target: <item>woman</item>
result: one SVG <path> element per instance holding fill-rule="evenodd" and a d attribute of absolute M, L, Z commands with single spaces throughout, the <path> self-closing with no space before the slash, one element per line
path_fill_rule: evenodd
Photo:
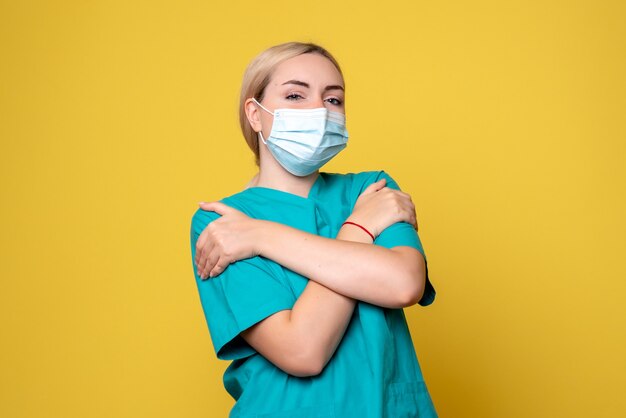
<path fill-rule="evenodd" d="M 335 59 L 324 49 L 314 44 L 288 43 L 269 48 L 253 60 L 245 72 L 240 101 L 240 126 L 260 168 L 247 189 L 217 202 L 202 204 L 192 219 L 191 238 L 194 270 L 202 303 L 217 357 L 233 361 L 224 374 L 224 386 L 236 401 L 230 417 L 430 417 L 437 416 L 421 374 L 402 308 L 417 303 L 428 306 L 436 295 L 428 279 L 423 251 L 417 233 L 414 207 L 410 199 L 384 171 L 343 175 L 320 173 L 318 169 L 346 146 L 343 75 Z"/>

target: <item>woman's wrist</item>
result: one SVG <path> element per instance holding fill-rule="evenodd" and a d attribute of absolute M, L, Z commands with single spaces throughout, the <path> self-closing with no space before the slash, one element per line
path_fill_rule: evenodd
<path fill-rule="evenodd" d="M 366 242 L 372 242 L 372 244 L 375 240 L 375 236 L 367 227 L 360 223 L 355 221 L 348 218 L 342 225 L 342 230 L 345 228 L 351 228 L 357 231 L 369 238 L 370 239 Z"/>
<path fill-rule="evenodd" d="M 269 221 L 254 219 L 253 222 L 251 230 L 250 228 L 251 236 L 251 241 L 253 250 L 255 254 L 263 256 L 265 255 L 265 245 L 271 236 L 273 224 L 275 224 Z"/>
<path fill-rule="evenodd" d="M 372 244 L 373 240 L 371 236 L 360 228 L 353 225 L 344 223 L 338 233 L 335 239 L 342 241 L 349 241 L 361 243 L 366 244 Z"/>
<path fill-rule="evenodd" d="M 276 250 L 282 246 L 283 248 L 288 245 L 293 245 L 295 239 L 299 236 L 294 234 L 294 232 L 302 232 L 294 228 L 272 221 L 266 220 L 254 219 L 253 246 L 256 254 L 268 258 L 273 259 Z"/>
<path fill-rule="evenodd" d="M 356 224 L 360 227 L 366 230 L 373 239 L 377 237 L 379 233 L 372 223 L 365 221 L 361 218 L 351 215 L 345 220 L 344 225 L 347 223 L 349 224 Z M 357 226 L 353 225 L 351 227 L 357 228 Z"/>

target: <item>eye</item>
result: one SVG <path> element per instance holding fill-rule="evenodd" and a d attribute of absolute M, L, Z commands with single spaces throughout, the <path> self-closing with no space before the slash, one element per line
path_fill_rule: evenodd
<path fill-rule="evenodd" d="M 286 96 L 287 101 L 288 100 L 292 100 L 294 101 L 299 100 L 304 98 L 300 95 L 301 94 L 296 93 L 292 93 Z"/>
<path fill-rule="evenodd" d="M 325 101 L 332 104 L 332 105 L 339 106 L 342 104 L 342 101 L 336 98 L 329 98 L 325 100 Z"/>

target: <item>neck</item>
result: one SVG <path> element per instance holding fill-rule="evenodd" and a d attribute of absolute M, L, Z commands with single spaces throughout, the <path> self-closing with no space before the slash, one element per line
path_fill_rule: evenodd
<path fill-rule="evenodd" d="M 301 177 L 293 175 L 284 169 L 272 156 L 262 152 L 260 157 L 259 172 L 254 182 L 253 186 L 265 187 L 279 190 L 307 198 L 311 188 L 320 173 L 317 171 L 307 176 Z"/>

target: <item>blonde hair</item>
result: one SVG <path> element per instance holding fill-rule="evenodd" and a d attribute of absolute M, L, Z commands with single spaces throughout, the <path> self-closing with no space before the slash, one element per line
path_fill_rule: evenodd
<path fill-rule="evenodd" d="M 312 53 L 316 53 L 321 55 L 328 59 L 337 69 L 343 78 L 342 72 L 338 63 L 335 59 L 327 50 L 320 46 L 312 43 L 288 42 L 271 47 L 262 52 L 253 59 L 245 70 L 243 78 L 240 96 L 239 111 L 239 118 L 241 130 L 248 145 L 255 155 L 255 161 L 258 166 L 259 162 L 259 152 L 258 135 L 252 128 L 247 118 L 245 110 L 245 103 L 247 99 L 254 98 L 260 102 L 263 100 L 264 90 L 269 83 L 276 67 L 283 62 L 287 60 L 303 54 Z"/>

